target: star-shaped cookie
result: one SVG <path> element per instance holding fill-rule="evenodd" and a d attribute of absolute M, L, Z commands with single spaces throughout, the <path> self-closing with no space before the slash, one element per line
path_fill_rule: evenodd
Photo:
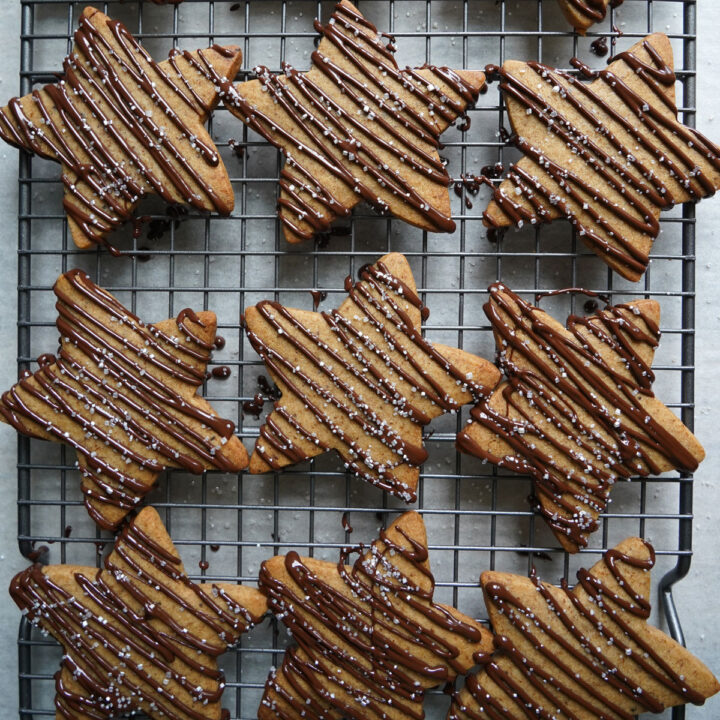
<path fill-rule="evenodd" d="M 581 71 L 597 79 L 590 82 L 536 62 L 509 61 L 489 72 L 489 77 L 499 77 L 514 135 L 513 142 L 525 154 L 497 188 L 483 218 L 488 228 L 546 222 L 562 217 L 569 219 L 583 241 L 618 273 L 631 280 L 639 280 L 647 268 L 651 246 L 658 235 L 660 213 L 678 203 L 694 201 L 713 195 L 720 185 L 720 149 L 695 130 L 680 123 L 677 118 L 672 49 L 668 37 L 654 33 L 614 58 L 608 68 L 594 73 L 577 61 Z"/>
<path fill-rule="evenodd" d="M 292 553 L 267 560 L 261 567 L 259 587 L 267 596 L 270 609 L 284 622 L 297 644 L 287 649 L 281 667 L 269 675 L 258 715 L 259 720 L 282 720 L 360 718 L 364 720 L 400 720 L 423 717 L 422 704 L 425 690 L 454 680 L 457 675 L 468 672 L 492 647 L 492 635 L 479 623 L 451 607 L 433 603 L 434 581 L 429 565 L 426 532 L 421 516 L 412 511 L 397 518 L 369 547 L 343 551 L 338 563 L 324 562 Z M 353 553 L 359 554 L 353 565 L 346 564 Z"/>
<path fill-rule="evenodd" d="M 192 52 L 172 50 L 168 59 L 157 64 L 122 24 L 90 6 L 83 9 L 72 52 L 63 62 L 63 79 L 14 100 L 0 110 L 0 139 L 61 164 L 64 189 L 64 206 L 74 242 L 80 249 L 107 243 L 107 236 L 130 218 L 139 199 L 154 193 L 170 204 L 185 203 L 201 210 L 229 213 L 234 205 L 234 195 L 226 170 L 204 124 L 223 92 L 229 88 L 242 60 L 240 49 L 216 45 Z"/>
<path fill-rule="evenodd" d="M 484 308 L 495 334 L 499 364 L 507 378 L 490 396 L 471 410 L 471 421 L 457 437 L 458 448 L 515 472 L 532 476 L 537 508 L 569 553 L 587 545 L 588 536 L 597 528 L 598 515 L 604 511 L 614 482 L 637 475 L 646 476 L 674 469 L 693 472 L 704 457 L 704 450 L 690 431 L 652 392 L 652 360 L 659 341 L 660 304 L 651 300 L 640 300 L 607 308 L 587 317 L 569 316 L 566 327 L 504 286 L 498 283 L 489 288 L 490 300 Z"/>
<path fill-rule="evenodd" d="M 114 529 L 129 511 L 138 505 L 164 467 L 179 467 L 198 474 L 208 469 L 238 471 L 246 467 L 249 458 L 230 421 L 220 417 L 196 391 L 203 382 L 216 331 L 215 313 L 182 310 L 177 318 L 146 326 L 107 291 L 94 284 L 83 271 L 73 270 L 60 276 L 54 287 L 58 317 L 56 323 L 61 339 L 57 356 L 45 355 L 38 358 L 39 369 L 33 374 L 27 373 L 0 400 L 0 418 L 25 435 L 70 444 L 77 452 L 86 507 L 93 518 L 103 528 Z"/>
<path fill-rule="evenodd" d="M 335 310 L 320 313 L 287 308 L 271 300 L 262 302 L 246 311 L 245 324 L 250 342 L 261 357 L 282 394 L 262 427 L 250 463 L 250 473 L 266 472 L 305 460 L 330 450 L 338 451 L 347 469 L 371 483 L 408 501 L 414 501 L 420 466 L 428 457 L 422 443 L 422 426 L 441 413 L 458 411 L 460 406 L 489 393 L 501 377 L 494 365 L 465 351 L 427 342 L 421 334 L 421 322 L 429 314 L 418 298 L 412 273 L 405 257 L 395 252 L 362 269 L 359 283 L 348 277 L 344 284 L 349 297 Z"/>
<path fill-rule="evenodd" d="M 604 20 L 610 7 L 615 8 L 619 7 L 625 0 L 557 0 L 560 8 L 570 24 L 582 35 L 594 24 Z"/>
<path fill-rule="evenodd" d="M 610 550 L 590 570 L 582 569 L 577 574 L 578 583 L 572 590 L 565 583 L 559 588 L 537 580 L 499 572 L 484 572 L 481 578 L 497 650 L 480 672 L 467 678 L 465 686 L 455 697 L 447 720 L 520 720 L 540 718 L 558 720 L 628 720 L 643 712 L 654 712 L 685 703 L 700 704 L 720 690 L 720 684 L 700 660 L 660 630 L 647 624 L 650 613 L 650 571 L 656 561 L 652 546 L 639 538 L 629 538 Z"/>
<path fill-rule="evenodd" d="M 328 230 L 334 218 L 347 216 L 355 205 L 364 200 L 382 214 L 390 214 L 419 227 L 436 232 L 451 232 L 456 228 L 450 214 L 449 176 L 438 153 L 440 134 L 473 104 L 484 85 L 484 73 L 431 66 L 400 70 L 395 60 L 393 43 L 385 44 L 376 28 L 347 0 L 338 3 L 327 25 L 314 22 L 322 38 L 312 57 L 312 68 L 305 73 L 285 64 L 284 75 L 275 75 L 263 66 L 255 69 L 259 79 L 237 84 L 223 99 L 228 109 L 283 153 L 286 162 L 280 176 L 279 214 L 288 242 L 300 242 Z"/>
<path fill-rule="evenodd" d="M 10 594 L 32 623 L 54 636 L 65 649 L 60 669 L 56 676 L 56 718 L 106 720 L 140 712 L 154 720 L 220 720 L 224 678 L 216 659 L 267 612 L 265 596 L 253 588 L 227 584 L 196 584 L 189 579 L 175 548 L 155 509 L 146 507 L 120 532 L 102 570 L 68 565 L 33 566 L 18 574 L 11 582 Z"/>

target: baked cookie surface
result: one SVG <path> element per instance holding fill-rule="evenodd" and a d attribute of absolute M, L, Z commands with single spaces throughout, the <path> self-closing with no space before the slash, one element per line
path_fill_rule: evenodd
<path fill-rule="evenodd" d="M 56 675 L 56 719 L 61 720 L 109 720 L 139 711 L 153 720 L 220 720 L 224 680 L 216 659 L 267 612 L 267 602 L 257 589 L 229 584 L 195 584 L 188 578 L 174 546 L 154 507 L 144 508 L 119 534 L 103 569 L 66 565 L 32 566 L 12 579 L 9 593 L 31 622 L 52 635 L 65 649 L 60 671 Z"/>
<path fill-rule="evenodd" d="M 668 37 L 662 34 L 652 34 L 616 56 L 607 68 L 594 73 L 578 62 L 581 71 L 595 79 L 591 82 L 536 62 L 509 61 L 488 71 L 489 77 L 499 78 L 513 131 L 512 140 L 525 156 L 508 170 L 505 180 L 497 186 L 483 218 L 486 226 L 494 229 L 568 219 L 584 242 L 613 269 L 627 279 L 638 281 L 647 269 L 651 247 L 660 230 L 660 213 L 686 201 L 698 201 L 714 194 L 720 185 L 720 149 L 697 131 L 677 121 L 672 49 Z"/>
<path fill-rule="evenodd" d="M 245 468 L 249 459 L 231 421 L 220 418 L 208 403 L 195 393 L 204 380 L 217 325 L 214 313 L 182 310 L 177 318 L 146 326 L 109 293 L 93 283 L 82 271 L 73 270 L 59 277 L 54 287 L 58 317 L 56 324 L 61 337 L 58 355 L 41 355 L 36 373 L 26 374 L 0 399 L 0 419 L 28 436 L 70 444 L 77 453 L 86 508 L 100 526 L 111 530 L 140 503 L 164 467 L 179 467 L 198 474 L 208 469 L 238 471 Z"/>
<path fill-rule="evenodd" d="M 649 299 L 608 307 L 588 317 L 569 316 L 566 327 L 498 282 L 489 289 L 491 300 L 484 306 L 495 336 L 499 364 L 507 379 L 497 387 L 489 398 L 472 408 L 470 422 L 457 437 L 457 448 L 508 469 L 532 477 L 536 507 L 567 551 L 574 552 L 587 545 L 589 535 L 597 529 L 599 514 L 605 510 L 614 482 L 637 475 L 645 476 L 675 469 L 693 472 L 706 453 L 695 437 L 653 393 L 652 359 L 659 340 L 660 304 Z"/>
<path fill-rule="evenodd" d="M 302 242 L 329 230 L 335 217 L 346 217 L 357 203 L 365 201 L 382 214 L 393 215 L 416 226 L 435 232 L 453 232 L 456 226 L 450 215 L 449 176 L 438 152 L 440 134 L 473 104 L 484 85 L 484 73 L 431 66 L 400 70 L 395 59 L 392 41 L 386 45 L 377 29 L 347 0 L 338 3 L 327 25 L 316 21 L 315 28 L 323 36 L 312 56 L 312 68 L 302 73 L 286 63 L 283 75 L 275 75 L 266 67 L 255 68 L 258 79 L 235 85 L 234 92 L 224 95 L 224 104 L 250 128 L 281 150 L 286 160 L 280 179 L 279 215 L 288 242 Z"/>
<path fill-rule="evenodd" d="M 337 451 L 348 469 L 363 479 L 410 502 L 415 498 L 420 466 L 428 456 L 422 444 L 422 427 L 442 413 L 456 411 L 475 397 L 486 397 L 501 377 L 493 364 L 461 350 L 428 342 L 421 335 L 421 323 L 429 314 L 419 299 L 410 266 L 404 256 L 393 252 L 361 270 L 360 282 L 348 277 L 344 285 L 349 297 L 336 310 L 321 313 L 287 308 L 276 302 L 265 301 L 247 310 L 244 321 L 250 342 L 261 357 L 282 394 L 263 425 L 250 462 L 250 473 L 273 471 L 332 450 Z"/>
<path fill-rule="evenodd" d="M 597 720 L 601 718 L 630 720 L 639 713 L 654 712 L 685 703 L 700 704 L 720 690 L 720 684 L 707 667 L 690 652 L 660 630 L 647 624 L 650 613 L 650 571 L 655 561 L 654 549 L 640 538 L 629 538 L 610 550 L 590 570 L 580 569 L 575 588 L 552 586 L 537 579 L 497 572 L 484 572 L 481 579 L 497 650 L 480 672 L 467 678 L 465 686 L 455 697 L 447 720 L 521 720 L 544 718 L 559 720 Z"/>
<path fill-rule="evenodd" d="M 157 64 L 135 40 L 124 25 L 89 6 L 82 12 L 71 55 L 64 60 L 62 80 L 10 101 L 0 112 L 0 137 L 11 144 L 62 164 L 63 203 L 75 245 L 84 249 L 100 243 L 117 252 L 106 240 L 109 234 L 130 219 L 135 206 L 145 195 L 156 194 L 169 204 L 186 204 L 201 210 L 228 214 L 234 207 L 234 195 L 228 174 L 204 124 L 238 70 L 242 59 L 240 48 L 216 46 L 194 52 L 173 50 L 168 59 Z"/>
<path fill-rule="evenodd" d="M 411 511 L 395 519 L 369 547 L 343 552 L 338 563 L 323 562 L 292 553 L 266 561 L 261 568 L 259 588 L 267 595 L 270 609 L 284 622 L 297 644 L 286 650 L 281 667 L 269 675 L 258 716 L 259 720 L 309 720 L 351 718 L 400 720 L 423 717 L 422 704 L 425 690 L 451 681 L 474 666 L 492 647 L 492 635 L 479 623 L 451 607 L 433 603 L 434 582 L 429 563 L 425 528 L 421 516 Z M 358 558 L 350 566 L 346 561 L 356 551 Z"/>

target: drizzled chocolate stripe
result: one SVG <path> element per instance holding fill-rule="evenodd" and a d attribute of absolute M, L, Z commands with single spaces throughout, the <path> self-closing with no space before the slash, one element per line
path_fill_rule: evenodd
<path fill-rule="evenodd" d="M 494 330 L 499 348 L 499 363 L 508 380 L 502 391 L 504 411 L 495 410 L 492 399 L 479 404 L 471 411 L 472 421 L 486 428 L 509 445 L 513 453 L 498 458 L 465 430 L 458 435 L 457 446 L 462 450 L 519 473 L 531 475 L 538 498 L 551 501 L 536 507 L 555 532 L 579 546 L 587 545 L 587 534 L 597 529 L 597 522 L 589 511 L 604 512 L 611 487 L 618 478 L 662 472 L 653 454 L 659 455 L 674 468 L 693 472 L 699 463 L 687 446 L 637 401 L 643 396 L 652 397 L 653 374 L 638 352 L 638 346 L 657 347 L 660 334 L 654 322 L 636 305 L 610 306 L 590 317 L 570 316 L 565 333 L 546 323 L 544 313 L 499 283 L 489 287 L 490 300 L 484 308 Z"/>
<path fill-rule="evenodd" d="M 103 526 L 114 526 L 89 500 L 93 499 L 127 511 L 137 505 L 150 486 L 142 473 L 159 472 L 167 465 L 182 467 L 197 474 L 208 468 L 235 470 L 233 462 L 222 452 L 222 445 L 234 435 L 234 424 L 203 409 L 182 393 L 189 386 L 194 388 L 202 384 L 212 345 L 200 338 L 187 322 L 202 326 L 195 312 L 186 308 L 178 316 L 178 327 L 185 336 L 184 342 L 142 322 L 80 270 L 73 270 L 62 276 L 71 288 L 66 291 L 56 284 L 58 327 L 63 340 L 57 356 L 46 355 L 39 358 L 40 368 L 33 374 L 26 374 L 17 385 L 3 395 L 0 410 L 4 420 L 25 434 L 34 435 L 33 425 L 75 448 L 81 458 L 86 504 L 94 519 Z"/>
<path fill-rule="evenodd" d="M 287 627 L 298 645 L 287 650 L 281 668 L 269 676 L 258 718 L 321 720 L 339 713 L 342 717 L 363 720 L 385 718 L 391 706 L 402 718 L 423 719 L 422 702 L 425 688 L 440 685 L 467 670 L 456 644 L 461 640 L 480 643 L 483 636 L 479 627 L 464 622 L 444 607 L 433 603 L 434 579 L 427 566 L 427 548 L 409 535 L 399 523 L 394 526 L 401 539 L 393 541 L 385 530 L 369 549 L 362 547 L 343 550 L 336 568 L 345 588 L 326 582 L 294 552 L 285 556 L 284 567 L 289 577 L 288 582 L 274 576 L 265 563 L 260 570 L 259 588 L 268 595 L 270 608 Z M 353 554 L 358 555 L 351 567 L 348 563 Z"/>
<path fill-rule="evenodd" d="M 624 0 L 559 0 L 560 4 L 569 6 L 573 8 L 584 15 L 589 23 L 596 23 L 602 21 L 606 16 L 608 7 L 617 8 L 623 4 Z"/>
<path fill-rule="evenodd" d="M 672 692 L 676 698 L 673 704 L 684 702 L 702 704 L 707 696 L 689 684 L 690 667 L 686 662 L 677 670 L 665 655 L 663 646 L 652 641 L 636 619 L 648 620 L 651 605 L 640 588 L 633 586 L 628 569 L 648 571 L 655 565 L 655 555 L 652 546 L 643 541 L 647 552 L 638 556 L 625 553 L 617 548 L 605 552 L 602 563 L 617 585 L 617 591 L 602 580 L 598 568 L 578 571 L 578 587 L 572 590 L 564 581 L 561 590 L 540 582 L 533 573 L 531 579 L 513 578 L 513 589 L 496 580 L 484 582 L 485 602 L 498 613 L 493 621 L 497 651 L 480 673 L 468 678 L 465 690 L 455 696 L 448 720 L 498 720 L 519 715 L 530 718 L 577 720 L 596 718 L 600 720 L 631 720 L 639 712 L 660 712 L 669 705 L 653 691 L 656 683 Z M 542 657 L 542 663 L 523 652 L 527 644 Z M 548 621 L 537 606 L 543 602 L 550 615 Z"/>
<path fill-rule="evenodd" d="M 79 569 L 70 579 L 61 566 L 33 566 L 14 577 L 9 592 L 18 606 L 26 612 L 29 620 L 54 636 L 65 648 L 61 670 L 56 676 L 56 717 L 71 720 L 79 716 L 102 720 L 141 709 L 151 717 L 173 720 L 207 720 L 209 705 L 219 703 L 225 681 L 214 660 L 257 620 L 216 585 L 208 596 L 183 573 L 180 559 L 132 522 L 120 534 L 103 570 Z M 128 592 L 133 601 L 124 600 L 120 591 Z M 220 711 L 213 708 L 212 717 L 220 717 Z M 200 675 L 202 684 L 190 680 Z"/>
<path fill-rule="evenodd" d="M 426 425 L 433 416 L 412 402 L 413 397 L 429 401 L 443 412 L 456 412 L 461 405 L 447 392 L 448 383 L 478 397 L 485 397 L 490 390 L 461 372 L 428 342 L 403 308 L 405 301 L 419 310 L 424 319 L 428 313 L 416 294 L 389 271 L 383 263 L 363 268 L 360 282 L 354 284 L 349 277 L 344 285 L 355 306 L 352 315 L 336 310 L 322 313 L 322 318 L 339 342 L 331 346 L 319 334 L 303 324 L 296 314 L 276 302 L 264 301 L 256 306 L 260 316 L 277 337 L 290 344 L 312 371 L 302 369 L 295 359 L 289 359 L 272 341 L 262 339 L 252 326 L 247 328 L 248 338 L 266 365 L 308 412 L 310 424 L 303 418 L 292 418 L 286 409 L 274 410 L 303 438 L 325 450 L 330 446 L 318 438 L 315 424 L 325 428 L 339 441 L 331 447 L 339 452 L 346 466 L 359 476 L 389 492 L 411 500 L 412 494 L 395 472 L 400 465 L 418 466 L 426 460 L 428 454 L 422 446 L 408 442 L 391 424 L 392 416 L 400 416 L 420 425 Z M 261 429 L 256 453 L 274 469 L 308 458 L 272 415 Z M 381 461 L 366 444 L 362 447 L 350 439 L 352 426 L 381 444 L 393 459 Z M 388 374 L 388 368 L 411 388 L 412 394 L 406 394 Z M 325 411 L 329 404 L 342 415 L 345 421 L 344 428 Z M 377 341 L 361 330 L 364 324 L 376 331 L 382 340 Z M 352 376 L 352 383 L 339 376 L 334 367 L 340 367 Z M 434 366 L 442 372 L 442 382 L 428 369 Z"/>
<path fill-rule="evenodd" d="M 487 69 L 488 77 L 499 77 L 503 93 L 536 119 L 580 161 L 577 171 L 556 155 L 550 140 L 533 142 L 523 135 L 523 117 L 512 118 L 517 133 L 511 139 L 527 158 L 512 167 L 503 183 L 493 189 L 496 208 L 490 207 L 483 217 L 488 228 L 550 221 L 552 212 L 568 218 L 586 243 L 627 277 L 635 279 L 647 269 L 648 252 L 639 239 L 655 239 L 659 232 L 658 214 L 683 200 L 697 201 L 714 194 L 720 165 L 720 150 L 698 132 L 676 121 L 676 108 L 666 90 L 675 83 L 675 74 L 649 39 L 631 50 L 616 55 L 610 68 L 595 73 L 578 61 L 573 61 L 582 74 L 596 79 L 589 85 L 577 77 L 533 61 L 525 64 L 525 72 L 493 66 Z M 623 63 L 643 82 L 643 90 L 634 89 L 622 78 Z M 548 101 L 537 87 L 552 88 L 554 101 Z M 670 176 L 665 181 L 657 171 L 659 166 Z M 637 55 L 642 49 L 650 56 L 648 61 Z M 597 135 L 583 131 L 586 122 Z"/>
<path fill-rule="evenodd" d="M 286 164 L 281 176 L 280 219 L 297 239 L 308 239 L 328 228 L 333 217 L 346 216 L 357 201 L 364 200 L 382 214 L 392 213 L 392 205 L 378 196 L 378 186 L 418 212 L 429 229 L 451 233 L 456 226 L 449 216 L 430 203 L 431 192 L 423 192 L 422 184 L 429 183 L 446 188 L 451 181 L 437 153 L 440 128 L 452 122 L 477 100 L 477 92 L 449 67 L 424 66 L 436 79 L 435 83 L 414 69 L 399 70 L 391 49 L 383 43 L 376 29 L 351 4 L 338 4 L 328 24 L 314 23 L 325 42 L 312 55 L 313 68 L 325 77 L 315 80 L 313 74 L 302 73 L 285 64 L 283 76 L 274 76 L 267 67 L 256 67 L 263 90 L 271 95 L 279 113 L 270 117 L 244 96 L 241 85 L 223 101 L 267 141 L 279 146 L 286 154 Z M 358 199 L 346 205 L 329 190 L 337 182 L 351 189 Z M 416 178 L 389 166 L 382 155 L 389 154 L 399 165 L 412 171 Z M 328 91 L 327 81 L 341 90 L 342 100 L 335 100 Z M 327 179 L 320 178 L 308 162 L 318 163 Z M 297 137 L 292 125 L 303 127 L 303 137 Z M 389 136 L 389 140 L 372 131 L 373 125 Z M 343 62 L 333 59 L 338 52 Z"/>
<path fill-rule="evenodd" d="M 193 157 L 198 157 L 207 168 L 216 168 L 220 161 L 216 148 L 200 139 L 182 116 L 188 112 L 201 118 L 213 107 L 219 94 L 230 88 L 229 80 L 217 72 L 203 50 L 196 53 L 173 51 L 166 67 L 155 62 L 120 22 L 107 19 L 101 12 L 83 14 L 75 36 L 74 52 L 63 61 L 63 81 L 32 92 L 31 101 L 44 120 L 38 127 L 25 113 L 23 106 L 27 99 L 13 98 L 0 116 L 0 138 L 62 164 L 65 189 L 64 209 L 82 230 L 85 240 L 109 246 L 105 236 L 128 220 L 137 201 L 152 191 L 169 203 L 181 201 L 203 210 L 227 210 L 201 169 L 195 169 Z M 197 89 L 211 83 L 216 93 L 212 102 L 203 102 Z M 182 55 L 202 79 L 182 73 L 176 59 Z M 211 50 L 225 58 L 235 57 L 237 50 L 214 45 Z M 180 136 L 180 142 L 172 140 L 165 125 L 170 124 Z M 149 97 L 157 111 L 147 113 L 142 106 Z M 112 42 L 102 35 L 106 27 L 112 32 Z M 99 124 L 103 131 L 93 129 Z"/>

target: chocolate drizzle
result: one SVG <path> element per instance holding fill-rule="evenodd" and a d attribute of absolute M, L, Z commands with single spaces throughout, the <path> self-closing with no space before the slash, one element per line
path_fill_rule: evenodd
<path fill-rule="evenodd" d="M 660 712 L 668 706 L 690 702 L 702 705 L 707 695 L 690 685 L 693 659 L 689 654 L 675 665 L 670 658 L 668 644 L 656 641 L 658 632 L 645 626 L 650 613 L 645 574 L 655 565 L 653 546 L 638 539 L 631 539 L 605 553 L 602 561 L 590 570 L 581 569 L 577 574 L 578 586 L 571 590 L 564 580 L 561 589 L 542 583 L 534 576 L 529 579 L 497 573 L 483 574 L 483 589 L 496 636 L 496 652 L 480 673 L 467 678 L 465 689 L 456 695 L 447 720 L 501 720 L 512 717 L 616 720 L 628 720 L 645 711 Z M 623 552 L 620 548 L 633 548 L 632 553 Z"/>
<path fill-rule="evenodd" d="M 659 232 L 659 213 L 679 202 L 696 201 L 714 194 L 720 170 L 720 150 L 697 131 L 678 122 L 672 92 L 676 76 L 664 57 L 666 39 L 654 35 L 614 58 L 611 67 L 594 73 L 578 62 L 582 73 L 597 78 L 589 84 L 570 74 L 535 62 L 508 64 L 502 68 L 492 67 L 492 73 L 500 76 L 502 90 L 508 100 L 515 134 L 511 139 L 526 157 L 511 167 L 504 182 L 494 189 L 494 200 L 484 215 L 485 224 L 492 228 L 546 222 L 560 216 L 568 218 L 584 241 L 623 276 L 637 281 L 647 267 L 649 247 Z M 532 141 L 526 133 L 537 131 Z M 565 148 L 572 152 L 569 163 Z"/>
<path fill-rule="evenodd" d="M 600 22 L 605 19 L 608 7 L 616 8 L 623 4 L 624 0 L 560 0 L 584 15 L 588 25 Z"/>
<path fill-rule="evenodd" d="M 279 401 L 261 429 L 254 453 L 274 470 L 333 448 L 338 451 L 347 469 L 384 490 L 410 501 L 416 496 L 403 471 L 403 466 L 417 467 L 427 459 L 419 427 L 443 412 L 456 412 L 462 404 L 489 392 L 473 374 L 462 372 L 424 339 L 411 311 L 426 319 L 425 309 L 415 292 L 380 263 L 362 268 L 361 281 L 354 284 L 349 276 L 344 284 L 351 303 L 321 315 L 319 328 L 303 322 L 302 315 L 270 300 L 259 303 L 250 315 L 247 330 L 249 339 L 287 398 L 300 403 L 307 413 L 290 412 L 289 406 Z M 487 364 L 493 378 L 495 369 Z M 285 348 L 275 338 L 291 347 Z"/>
<path fill-rule="evenodd" d="M 146 325 L 78 269 L 61 276 L 55 286 L 58 331 L 63 339 L 57 356 L 45 355 L 38 358 L 39 369 L 1 396 L 0 411 L 2 419 L 24 434 L 67 443 L 78 451 L 86 505 L 93 519 L 103 527 L 114 528 L 126 513 L 138 505 L 163 467 L 181 467 L 196 474 L 211 468 L 229 471 L 239 469 L 223 447 L 230 440 L 235 443 L 233 423 L 221 418 L 191 399 L 196 388 L 203 383 L 213 341 L 202 339 L 208 336 L 199 317 L 190 309 L 182 310 L 176 319 L 178 334 L 168 334 L 155 325 Z"/>
<path fill-rule="evenodd" d="M 120 23 L 89 7 L 81 17 L 72 53 L 63 62 L 63 80 L 22 98 L 13 98 L 0 114 L 0 136 L 7 142 L 63 164 L 64 207 L 73 224 L 73 235 L 78 245 L 101 244 L 118 253 L 107 243 L 107 235 L 130 219 L 136 202 L 153 192 L 170 204 L 182 202 L 199 209 L 228 213 L 232 208 L 216 190 L 230 183 L 224 170 L 218 175 L 219 154 L 200 124 L 231 82 L 215 68 L 224 67 L 231 75 L 239 62 L 239 49 L 218 46 L 194 52 L 173 50 L 165 63 L 156 63 Z M 198 125 L 183 118 L 198 116 Z"/>
<path fill-rule="evenodd" d="M 480 626 L 451 609 L 433 602 L 434 580 L 429 568 L 426 544 L 413 537 L 404 516 L 370 546 L 343 550 L 334 573 L 330 564 L 301 558 L 295 552 L 262 564 L 258 587 L 267 594 L 270 608 L 284 622 L 297 644 L 286 651 L 282 667 L 269 676 L 258 719 L 291 720 L 339 717 L 368 720 L 387 718 L 392 707 L 399 717 L 421 720 L 424 690 L 451 681 L 473 664 L 472 651 L 462 650 L 462 645 L 486 646 L 486 639 Z M 353 554 L 359 555 L 352 565 L 348 564 Z"/>
<path fill-rule="evenodd" d="M 125 527 L 116 540 L 114 549 L 105 562 L 105 569 L 32 566 L 12 579 L 10 594 L 32 623 L 53 635 L 65 647 L 61 669 L 56 676 L 56 717 L 71 720 L 80 716 L 100 720 L 142 710 L 153 719 L 200 720 L 220 716 L 219 704 L 225 682 L 215 659 L 259 618 L 233 600 L 234 586 L 212 585 L 212 589 L 189 581 L 168 537 L 158 538 L 155 528 L 143 526 L 148 513 L 156 512 L 147 508 L 134 522 Z"/>
<path fill-rule="evenodd" d="M 381 214 L 398 214 L 410 222 L 433 231 L 452 232 L 456 226 L 444 204 L 432 204 L 438 188 L 447 187 L 451 181 L 437 153 L 440 133 L 477 100 L 479 88 L 450 68 L 430 66 L 400 70 L 394 58 L 392 44 L 385 46 L 376 28 L 348 2 L 338 3 L 328 24 L 314 23 L 323 40 L 312 55 L 313 70 L 304 74 L 285 63 L 283 76 L 274 75 L 267 67 L 255 67 L 263 93 L 274 103 L 267 109 L 264 97 L 252 100 L 258 83 L 250 84 L 245 96 L 242 84 L 223 100 L 229 108 L 254 130 L 282 150 L 287 160 L 280 179 L 279 215 L 289 240 L 296 243 L 326 232 L 334 218 L 348 216 L 353 206 L 362 199 Z"/>
<path fill-rule="evenodd" d="M 659 342 L 659 329 L 641 302 L 608 307 L 591 317 L 569 316 L 566 330 L 558 328 L 547 315 L 499 283 L 489 287 L 490 301 L 484 307 L 496 337 L 499 364 L 507 379 L 488 400 L 477 405 L 471 412 L 472 421 L 502 441 L 509 450 L 499 456 L 489 449 L 489 441 L 478 442 L 471 425 L 458 435 L 457 444 L 461 450 L 532 478 L 540 512 L 568 550 L 587 545 L 587 536 L 597 528 L 597 515 L 604 510 L 611 487 L 619 479 L 655 474 L 671 468 L 692 472 L 698 467 L 698 459 L 676 428 L 667 429 L 667 416 L 660 420 L 652 391 L 654 376 L 644 348 L 652 353 Z"/>

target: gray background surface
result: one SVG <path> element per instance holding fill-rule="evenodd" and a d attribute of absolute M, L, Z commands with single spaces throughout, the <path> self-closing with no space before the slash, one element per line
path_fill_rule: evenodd
<path fill-rule="evenodd" d="M 715 245 L 720 236 L 717 230 L 720 219 L 720 199 L 701 204 L 698 208 L 697 245 L 697 318 L 696 433 L 709 454 L 696 476 L 694 542 L 695 553 L 691 574 L 674 590 L 688 646 L 718 674 L 720 670 L 720 630 L 718 626 L 720 579 L 717 556 L 720 546 L 716 519 L 720 516 L 720 449 L 715 441 L 715 429 L 720 427 L 720 408 L 716 400 L 718 381 L 715 374 L 720 364 L 720 253 Z M 8 249 L 0 264 L 0 298 L 3 308 L 0 318 L 0 347 L 4 351 L 0 364 L 0 391 L 8 387 L 16 380 L 16 231 L 18 154 L 15 150 L 0 143 L 0 210 L 2 241 Z M 717 74 L 720 70 L 720 50 L 716 36 L 720 21 L 720 5 L 712 0 L 699 0 L 698 85 L 698 127 L 716 141 L 720 141 L 720 95 Z M 0 430 L 0 506 L 3 510 L 0 525 L 0 598 L 13 574 L 26 566 L 16 547 L 16 515 L 15 434 L 3 426 Z M 17 705 L 17 663 L 16 638 L 19 615 L 9 597 L 0 604 L 0 718 L 15 717 Z M 18 0 L 0 0 L 0 101 L 18 93 L 20 7 Z M 689 719 L 717 720 L 720 716 L 720 697 L 714 697 L 702 708 L 688 708 Z"/>

